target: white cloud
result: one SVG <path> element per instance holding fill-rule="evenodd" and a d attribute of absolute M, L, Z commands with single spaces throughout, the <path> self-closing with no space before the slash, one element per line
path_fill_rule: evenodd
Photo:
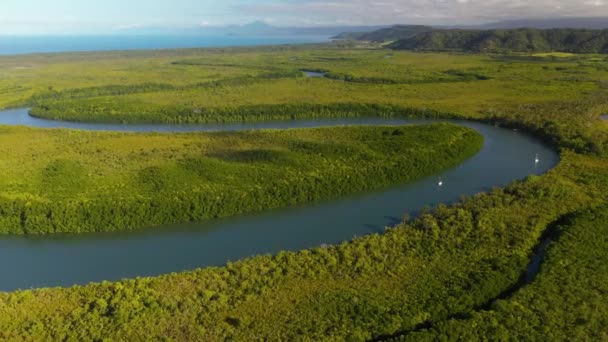
<path fill-rule="evenodd" d="M 277 22 L 290 23 L 305 23 L 300 19 L 313 17 L 319 22 L 329 24 L 346 19 L 350 22 L 361 24 L 420 23 L 440 24 L 485 22 L 495 20 L 522 18 L 541 18 L 565 16 L 595 16 L 608 16 L 608 0 L 383 0 L 379 1 L 367 0 L 305 0 L 301 1 L 267 2 L 237 6 L 236 9 L 239 13 L 254 16 L 277 17 Z"/>

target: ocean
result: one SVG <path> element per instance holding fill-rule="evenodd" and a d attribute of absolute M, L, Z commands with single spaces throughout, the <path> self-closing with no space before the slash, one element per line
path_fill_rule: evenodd
<path fill-rule="evenodd" d="M 190 36 L 168 35 L 156 35 L 134 36 L 115 35 L 113 36 L 0 36 L 0 55 L 11 55 L 39 53 L 73 52 L 148 49 L 198 48 L 213 47 L 250 46 L 288 44 L 316 43 L 329 41 L 327 36 L 285 36 L 263 37 L 223 36 Z"/>

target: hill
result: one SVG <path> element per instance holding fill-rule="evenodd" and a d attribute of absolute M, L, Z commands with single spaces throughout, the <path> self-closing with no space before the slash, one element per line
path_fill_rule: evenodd
<path fill-rule="evenodd" d="M 604 53 L 608 51 L 608 30 L 562 29 L 541 30 L 537 29 L 515 29 L 513 30 L 443 30 L 424 33 L 405 39 L 400 40 L 390 45 L 391 48 L 401 50 L 438 51 L 452 50 L 456 51 L 502 53 L 509 52 L 550 52 L 593 53 Z"/>
<path fill-rule="evenodd" d="M 608 18 L 604 17 L 568 17 L 566 18 L 550 18 L 552 19 L 539 18 L 508 20 L 487 23 L 481 25 L 437 26 L 415 25 L 395 25 L 391 27 L 378 28 L 373 31 L 369 30 L 364 32 L 362 27 L 349 28 L 349 30 L 332 37 L 332 39 L 343 40 L 351 40 L 381 42 L 393 41 L 411 38 L 421 33 L 451 29 L 470 30 L 509 30 L 526 28 L 546 30 L 549 29 L 578 29 L 597 30 L 608 29 Z"/>
<path fill-rule="evenodd" d="M 388 28 L 384 28 L 370 32 L 345 32 L 331 38 L 334 39 L 367 41 L 382 42 L 393 41 L 410 38 L 421 33 L 431 32 L 433 28 L 429 26 L 417 25 L 396 25 Z"/>
<path fill-rule="evenodd" d="M 564 28 L 587 29 L 608 29 L 608 17 L 568 17 L 570 18 L 528 19 L 507 20 L 485 24 L 469 28 L 484 29 L 507 29 L 528 28 L 545 29 Z"/>

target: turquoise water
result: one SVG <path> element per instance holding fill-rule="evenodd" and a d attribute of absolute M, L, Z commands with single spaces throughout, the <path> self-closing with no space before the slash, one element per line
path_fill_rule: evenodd
<path fill-rule="evenodd" d="M 0 55 L 59 52 L 84 51 L 131 50 L 136 49 L 161 49 L 218 47 L 290 44 L 313 43 L 324 42 L 328 41 L 328 36 L 284 36 L 262 37 L 216 36 L 177 35 L 135 36 L 116 35 L 113 36 L 0 36 Z"/>
<path fill-rule="evenodd" d="M 383 231 L 386 226 L 394 225 L 405 212 L 415 216 L 423 207 L 456 202 L 462 195 L 473 194 L 499 187 L 532 174 L 542 174 L 559 163 L 559 155 L 540 141 L 520 132 L 475 122 L 446 120 L 435 120 L 451 122 L 476 129 L 485 137 L 483 149 L 475 156 L 452 169 L 411 183 L 384 190 L 321 203 L 197 223 L 176 224 L 122 233 L 27 237 L 10 236 L 0 237 L 0 290 L 11 290 L 35 287 L 62 286 L 142 276 L 150 276 L 223 264 L 250 256 L 287 250 L 298 250 L 328 244 L 336 244 L 354 237 Z M 275 129 L 363 124 L 368 125 L 397 125 L 430 122 L 434 120 L 385 119 L 381 118 L 325 119 L 206 125 L 118 125 L 70 123 L 30 118 L 25 109 L 0 112 L 0 124 L 53 128 L 62 127 L 91 130 L 180 132 L 193 131 L 239 130 L 268 128 Z M 537 152 L 540 158 L 540 163 L 533 162 Z M 443 187 L 438 186 L 439 176 L 444 181 Z"/>

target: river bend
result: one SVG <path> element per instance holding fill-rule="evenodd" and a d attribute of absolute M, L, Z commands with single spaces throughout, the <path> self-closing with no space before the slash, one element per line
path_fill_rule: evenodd
<path fill-rule="evenodd" d="M 197 223 L 175 224 L 129 232 L 75 235 L 58 235 L 34 237 L 4 236 L 0 238 L 0 291 L 44 287 L 67 286 L 107 280 L 111 281 L 142 276 L 150 276 L 220 265 L 257 254 L 276 253 L 282 250 L 299 250 L 326 244 L 333 244 L 359 236 L 383 231 L 384 227 L 396 224 L 405 212 L 414 215 L 426 206 L 454 203 L 463 195 L 469 195 L 504 186 L 513 181 L 535 174 L 542 174 L 557 165 L 559 158 L 558 153 L 535 138 L 520 132 L 476 122 L 452 120 L 416 120 L 385 118 L 313 119 L 308 120 L 194 125 L 131 125 L 72 123 L 40 119 L 29 116 L 27 109 L 0 111 L 0 125 L 20 125 L 44 128 L 63 128 L 93 130 L 147 132 L 230 131 L 256 129 L 276 129 L 347 125 L 396 125 L 426 123 L 436 121 L 450 122 L 475 129 L 485 137 L 484 146 L 478 154 L 452 169 L 410 183 L 385 190 L 302 206 Z M 443 187 L 438 186 L 439 176 L 443 181 Z M 540 159 L 537 164 L 534 160 L 537 153 Z"/>

